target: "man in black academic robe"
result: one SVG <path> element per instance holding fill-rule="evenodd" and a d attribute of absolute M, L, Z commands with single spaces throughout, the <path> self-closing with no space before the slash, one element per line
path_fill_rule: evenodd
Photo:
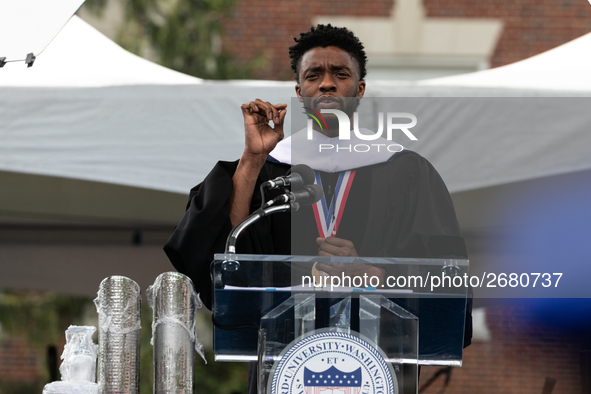
<path fill-rule="evenodd" d="M 279 213 L 263 218 L 246 230 L 237 243 L 238 253 L 259 254 L 341 256 L 440 258 L 466 258 L 466 252 L 450 196 L 440 176 L 426 159 L 413 152 L 404 150 L 372 163 L 355 169 L 355 175 L 336 237 L 319 235 L 311 207 L 303 207 L 297 214 Z M 197 291 L 208 308 L 212 307 L 212 286 L 210 267 L 214 254 L 223 252 L 227 238 L 233 227 L 261 206 L 259 188 L 261 183 L 285 175 L 291 163 L 280 155 L 278 143 L 283 139 L 283 122 L 287 105 L 264 102 L 257 100 L 241 105 L 245 123 L 245 151 L 238 162 L 219 162 L 202 183 L 191 190 L 187 211 L 164 248 L 175 268 L 192 279 Z M 338 109 L 350 115 L 356 108 L 355 99 L 352 108 L 346 98 L 362 99 L 365 90 L 366 56 L 358 39 L 347 29 L 319 25 L 296 39 L 296 45 L 290 48 L 293 69 L 296 75 L 296 92 L 306 105 L 318 111 L 324 108 Z M 328 188 L 340 171 L 330 172 L 306 162 L 318 171 L 330 202 L 332 191 Z M 338 138 L 338 122 L 326 116 L 327 128 L 320 131 L 325 137 Z M 273 272 L 274 278 L 289 285 L 289 268 L 282 272 Z M 342 267 L 324 264 L 319 267 L 328 274 L 337 274 Z M 469 344 L 471 336 L 471 318 L 467 315 L 465 345 Z"/>
<path fill-rule="evenodd" d="M 339 236 L 352 242 L 359 256 L 374 257 L 455 258 L 465 258 L 466 254 L 450 196 L 441 178 L 428 161 L 414 152 L 404 151 L 394 155 L 391 161 L 357 169 L 347 205 L 358 209 L 345 211 L 339 230 Z M 203 182 L 191 190 L 186 213 L 165 247 L 166 253 L 177 270 L 191 277 L 206 306 L 211 309 L 212 284 L 210 274 L 210 265 L 215 253 L 222 253 L 233 226 L 229 218 L 232 189 L 232 178 L 239 162 L 219 162 Z M 301 206 L 293 225 L 291 213 L 279 213 L 263 218 L 245 231 L 238 241 L 237 251 L 244 254 L 314 255 L 318 254 L 316 225 L 311 207 Z M 285 175 L 289 166 L 267 161 L 255 182 L 257 192 L 261 183 Z M 251 201 L 250 213 L 261 206 L 260 194 L 255 193 Z M 328 178 L 339 174 L 322 173 L 325 186 L 329 184 Z M 295 229 L 299 232 L 296 237 L 291 234 Z M 297 244 L 292 247 L 292 238 Z"/>

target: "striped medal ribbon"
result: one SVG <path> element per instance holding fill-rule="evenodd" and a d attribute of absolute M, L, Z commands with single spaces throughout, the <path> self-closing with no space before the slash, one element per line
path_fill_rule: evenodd
<path fill-rule="evenodd" d="M 337 231 L 341 220 L 350 190 L 355 174 L 355 170 L 350 170 L 340 173 L 331 202 L 328 208 L 324 194 L 318 202 L 313 205 L 313 209 L 320 237 L 324 238 L 336 236 Z M 315 175 L 316 183 L 322 187 L 322 184 L 319 172 L 315 170 Z"/>

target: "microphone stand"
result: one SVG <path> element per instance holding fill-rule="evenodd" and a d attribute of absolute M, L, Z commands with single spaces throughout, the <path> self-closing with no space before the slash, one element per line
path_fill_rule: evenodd
<path fill-rule="evenodd" d="M 269 201 L 237 225 L 231 232 L 227 239 L 225 250 L 225 255 L 232 255 L 236 254 L 236 245 L 239 235 L 249 226 L 257 221 L 261 218 L 270 214 L 292 210 L 298 211 L 300 204 L 299 200 L 304 204 L 310 204 L 314 203 L 320 199 L 323 193 L 322 188 L 317 185 L 309 185 L 304 187 L 305 190 L 291 192 L 287 189 L 284 189 L 285 193 Z M 237 271 L 240 267 L 240 263 L 234 259 L 230 258 L 222 262 L 222 268 L 226 271 Z M 264 194 L 261 199 L 264 201 Z M 274 205 L 278 203 L 282 205 Z M 263 189 L 261 186 L 261 193 Z"/>
<path fill-rule="evenodd" d="M 265 216 L 275 213 L 288 211 L 292 208 L 292 204 L 286 203 L 285 204 L 263 208 L 257 210 L 237 225 L 228 236 L 225 249 L 225 254 L 236 254 L 236 243 L 239 236 L 246 228 Z M 236 260 L 231 259 L 229 260 L 225 260 L 222 264 L 222 268 L 226 271 L 237 271 L 240 267 L 240 263 Z"/>

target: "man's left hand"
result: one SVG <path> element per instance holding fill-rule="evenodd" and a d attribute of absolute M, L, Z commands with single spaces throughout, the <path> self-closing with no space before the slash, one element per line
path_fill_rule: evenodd
<path fill-rule="evenodd" d="M 385 273 L 384 269 L 365 264 L 357 263 L 319 263 L 315 265 L 316 269 L 324 272 L 329 275 L 334 275 L 339 276 L 343 273 L 351 276 L 355 275 L 362 276 L 366 274 L 369 276 L 377 276 L 383 282 Z M 357 251 L 351 241 L 334 237 L 322 238 L 318 237 L 316 241 L 319 246 L 318 253 L 319 256 L 333 256 L 358 257 Z"/>
<path fill-rule="evenodd" d="M 322 238 L 320 237 L 315 240 L 319 246 L 318 253 L 319 256 L 340 256 L 359 257 L 352 242 L 348 240 L 334 237 Z"/>

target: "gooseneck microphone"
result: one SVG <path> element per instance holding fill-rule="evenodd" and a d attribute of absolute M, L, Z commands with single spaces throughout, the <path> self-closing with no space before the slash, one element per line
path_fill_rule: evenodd
<path fill-rule="evenodd" d="M 323 194 L 323 189 L 319 185 L 311 184 L 305 186 L 299 190 L 292 191 L 281 195 L 275 198 L 264 205 L 237 225 L 233 229 L 227 239 L 225 251 L 225 254 L 236 254 L 236 243 L 239 236 L 246 228 L 257 221 L 261 218 L 268 215 L 279 212 L 285 212 L 293 209 L 297 210 L 300 204 L 305 205 L 312 205 L 321 199 Z M 232 267 L 232 270 L 236 270 L 239 266 L 238 262 L 231 259 L 223 263 L 228 263 L 225 267 Z"/>
<path fill-rule="evenodd" d="M 313 184 L 311 185 L 307 185 L 300 189 L 292 192 L 286 193 L 274 199 L 273 202 L 289 203 L 292 204 L 312 205 L 319 201 L 322 197 L 323 193 L 323 189 L 319 185 Z"/>
<path fill-rule="evenodd" d="M 301 188 L 302 186 L 314 183 L 315 179 L 314 171 L 308 166 L 303 164 L 295 165 L 287 172 L 285 176 L 278 177 L 272 180 L 266 181 L 261 186 L 270 189 L 275 189 L 275 188 L 291 186 L 292 190 Z"/>
<path fill-rule="evenodd" d="M 287 203 L 282 205 L 270 206 L 266 208 L 261 208 L 257 210 L 237 225 L 233 229 L 227 239 L 225 251 L 225 254 L 232 254 L 236 253 L 236 249 L 235 245 L 240 234 L 249 226 L 257 221 L 261 218 L 270 214 L 280 212 L 285 212 L 291 210 L 291 204 Z"/>

